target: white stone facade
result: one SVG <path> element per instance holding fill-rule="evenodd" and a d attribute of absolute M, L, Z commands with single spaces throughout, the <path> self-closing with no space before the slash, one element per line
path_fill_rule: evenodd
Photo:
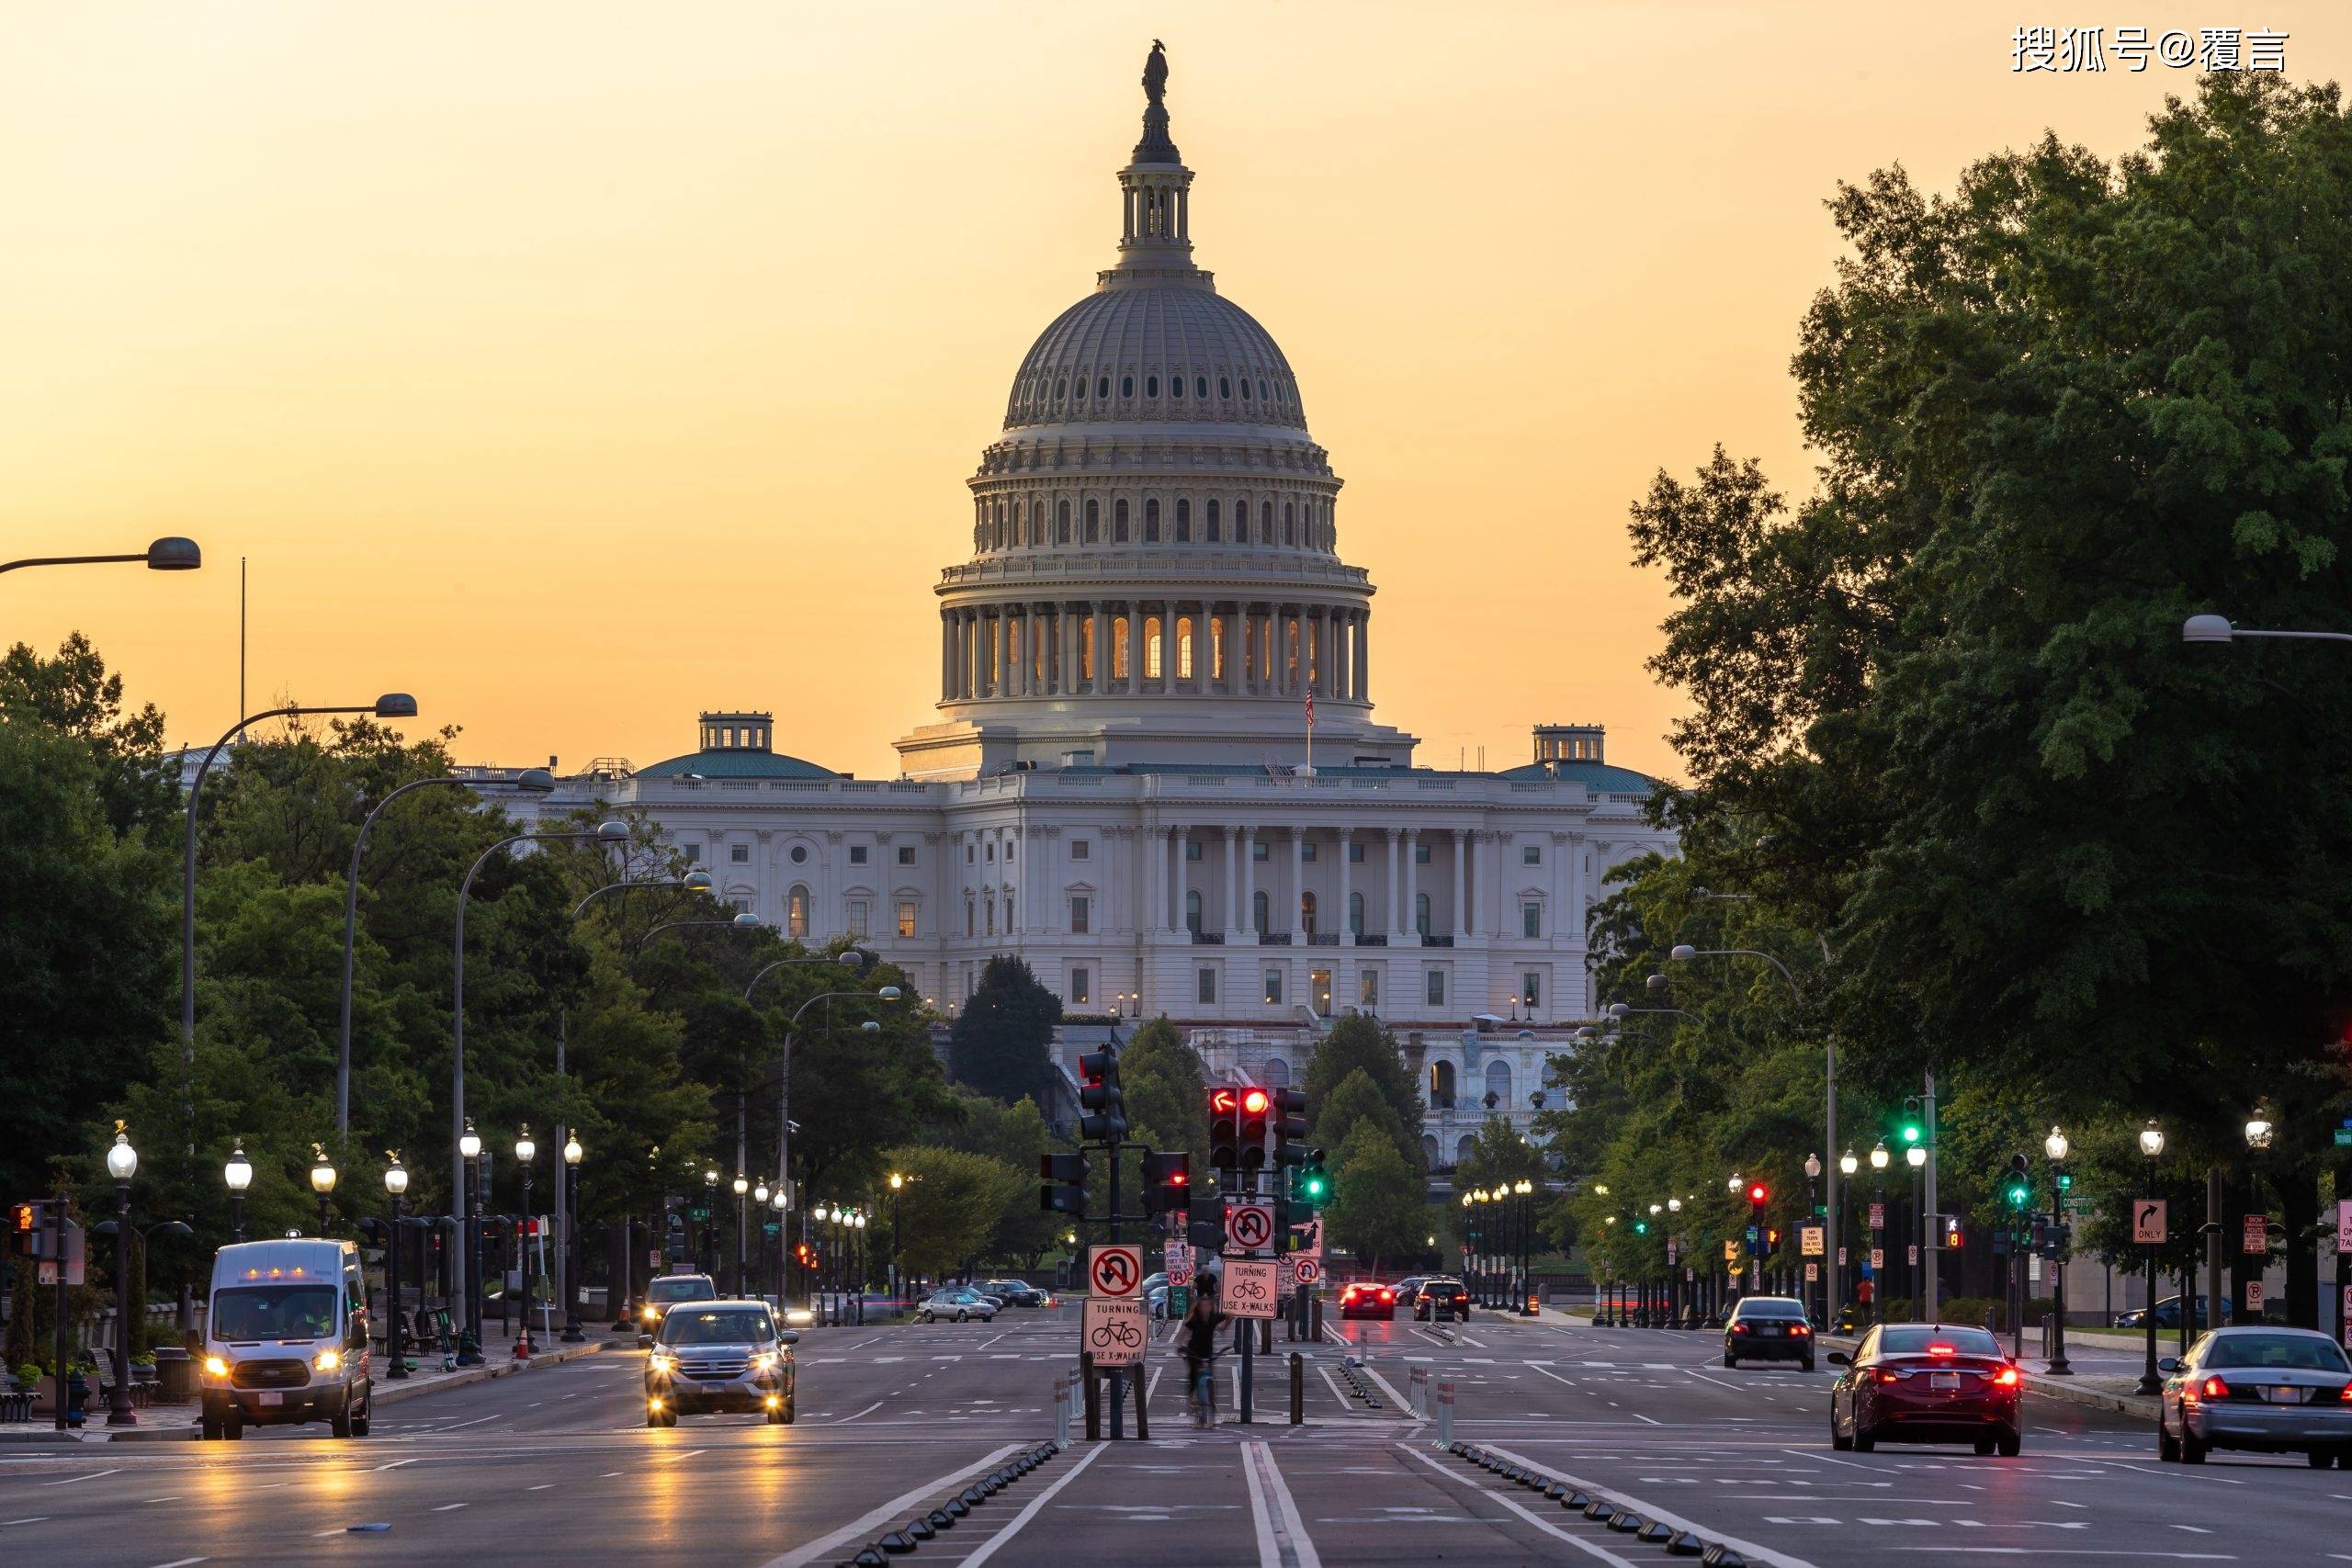
<path fill-rule="evenodd" d="M 1642 820 L 1650 781 L 1604 762 L 1599 726 L 1538 727 L 1533 761 L 1497 773 L 1413 767 L 1413 737 L 1372 720 L 1369 573 L 1339 558 L 1336 476 L 1307 432 L 1297 382 L 1272 337 L 1191 264 L 1190 185 L 1157 103 L 1122 183 L 1119 263 L 1038 339 L 1017 374 L 1004 428 L 973 478 L 973 556 L 942 573 L 940 688 L 934 716 L 899 741 L 900 777 L 862 781 L 775 752 L 769 713 L 705 713 L 695 751 L 641 770 L 607 762 L 570 780 L 543 808 L 560 813 L 597 799 L 649 816 L 733 905 L 815 944 L 854 935 L 901 966 L 942 1011 L 959 1008 L 991 954 L 1020 955 L 1075 1015 L 1166 1016 L 1196 1032 L 1214 1066 L 1302 1069 L 1312 1032 L 1340 1010 L 1374 1012 L 1396 1030 L 1430 1094 L 1431 1163 L 1450 1166 L 1458 1141 L 1493 1109 L 1524 1125 L 1543 1088 L 1543 1056 L 1590 1013 L 1583 919 L 1612 864 L 1673 842 Z"/>

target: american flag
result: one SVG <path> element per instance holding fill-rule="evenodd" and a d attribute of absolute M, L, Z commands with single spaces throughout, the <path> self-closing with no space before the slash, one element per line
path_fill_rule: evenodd
<path fill-rule="evenodd" d="M 1306 694 L 1305 703 L 1305 718 L 1307 726 L 1311 730 L 1315 718 L 1315 706 L 1313 691 L 1310 686 Z"/>

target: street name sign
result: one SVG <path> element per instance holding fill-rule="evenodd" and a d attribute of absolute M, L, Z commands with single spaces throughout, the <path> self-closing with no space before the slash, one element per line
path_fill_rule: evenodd
<path fill-rule="evenodd" d="M 1278 1296 L 1277 1264 L 1272 1259 L 1227 1258 L 1220 1302 L 1229 1315 L 1244 1318 L 1272 1318 L 1276 1315 Z"/>
<path fill-rule="evenodd" d="M 2135 1199 L 2132 1205 L 2133 1224 L 2133 1242 L 2139 1245 L 2165 1245 L 2168 1239 L 2167 1214 L 2167 1200 Z"/>
<path fill-rule="evenodd" d="M 1141 1265 L 1142 1250 L 1138 1244 L 1110 1244 L 1090 1247 L 1087 1277 L 1091 1296 L 1106 1298 L 1132 1298 L 1138 1292 L 1144 1274 Z"/>
<path fill-rule="evenodd" d="M 1274 1227 L 1272 1205 L 1252 1202 L 1233 1204 L 1227 1212 L 1227 1235 L 1229 1247 L 1253 1252 L 1268 1247 L 1272 1239 Z"/>
<path fill-rule="evenodd" d="M 1826 1248 L 1826 1227 L 1819 1225 L 1806 1225 L 1800 1228 L 1801 1256 L 1808 1258 L 1818 1258 L 1824 1255 Z"/>
<path fill-rule="evenodd" d="M 1095 1369 L 1140 1366 L 1149 1332 L 1142 1302 L 1130 1297 L 1095 1297 L 1085 1300 L 1082 1319 L 1082 1348 L 1091 1353 Z"/>

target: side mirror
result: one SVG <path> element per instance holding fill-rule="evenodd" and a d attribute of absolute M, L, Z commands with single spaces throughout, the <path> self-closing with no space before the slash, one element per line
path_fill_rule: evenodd
<path fill-rule="evenodd" d="M 2181 1363 L 2177 1358 L 2165 1357 L 2158 1359 L 2157 1366 L 2159 1372 L 2170 1374 L 2180 1371 Z"/>
<path fill-rule="evenodd" d="M 1851 1359 L 1847 1351 L 1833 1349 L 1826 1353 L 1826 1359 L 1830 1364 L 1844 1366 L 1851 1364 Z"/>
<path fill-rule="evenodd" d="M 786 1330 L 779 1335 L 779 1339 L 782 1344 L 787 1347 L 795 1345 L 799 1341 L 800 1337 L 797 1331 Z"/>

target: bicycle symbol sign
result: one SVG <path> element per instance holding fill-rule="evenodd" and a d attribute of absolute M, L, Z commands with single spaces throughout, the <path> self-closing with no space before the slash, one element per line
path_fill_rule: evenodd
<path fill-rule="evenodd" d="M 1091 1247 L 1089 1256 L 1088 1277 L 1091 1293 L 1098 1297 L 1123 1298 L 1135 1296 L 1142 1281 L 1141 1247 L 1136 1245 L 1114 1244 Z"/>
<path fill-rule="evenodd" d="M 1267 1247 L 1272 1240 L 1273 1229 L 1272 1209 L 1264 1204 L 1242 1204 L 1232 1207 L 1227 1215 L 1227 1236 L 1232 1245 L 1239 1248 L 1253 1251 Z"/>
<path fill-rule="evenodd" d="M 1140 1365 L 1148 1335 L 1141 1302 L 1130 1298 L 1091 1297 L 1085 1302 L 1080 1342 L 1097 1368 L 1119 1368 Z"/>
<path fill-rule="evenodd" d="M 1230 1315 L 1245 1318 L 1271 1318 L 1276 1315 L 1277 1293 L 1277 1263 L 1272 1260 L 1237 1259 L 1227 1260 L 1221 1303 Z"/>

